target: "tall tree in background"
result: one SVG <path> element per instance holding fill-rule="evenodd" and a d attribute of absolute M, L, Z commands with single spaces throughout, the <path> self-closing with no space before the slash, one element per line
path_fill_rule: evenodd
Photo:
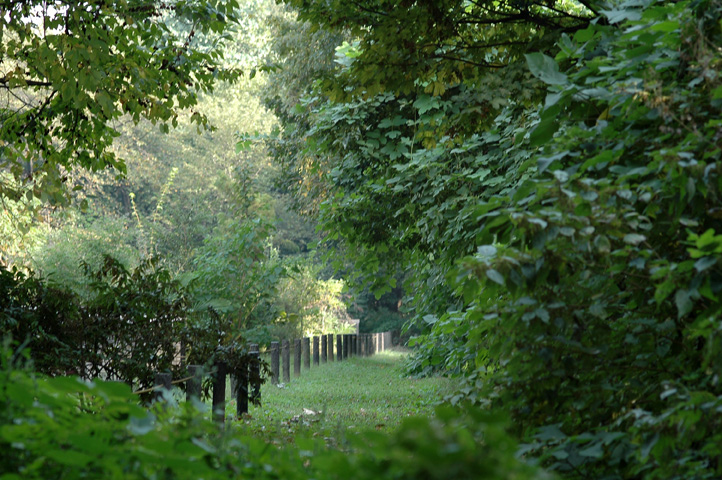
<path fill-rule="evenodd" d="M 75 168 L 97 170 L 112 167 L 123 173 L 126 165 L 108 148 L 118 133 L 112 123 L 125 114 L 136 123 L 146 118 L 166 131 L 177 124 L 179 112 L 196 106 L 199 92 L 209 92 L 218 79 L 234 79 L 238 72 L 221 65 L 221 50 L 227 29 L 235 22 L 236 1 L 154 1 L 134 0 L 87 2 L 50 2 L 29 0 L 5 3 L 0 34 L 0 199 L 18 200 L 23 195 L 53 204 L 65 204 L 69 197 L 68 172 Z M 190 120 L 201 126 L 207 125 L 206 116 L 195 111 Z M 207 41 L 197 42 L 201 35 Z"/>

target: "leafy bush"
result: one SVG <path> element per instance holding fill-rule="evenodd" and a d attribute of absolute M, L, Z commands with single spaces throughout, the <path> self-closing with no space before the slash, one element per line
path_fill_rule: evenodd
<path fill-rule="evenodd" d="M 286 275 L 286 269 L 270 249 L 269 235 L 271 227 L 259 220 L 233 220 L 220 225 L 206 240 L 204 246 L 196 252 L 193 269 L 189 276 L 194 310 L 201 313 L 211 309 L 219 316 L 224 334 L 232 336 L 244 331 L 269 323 L 275 319 L 278 311 L 271 301 L 278 287 L 279 281 Z M 258 338 L 249 337 L 249 340 L 258 341 Z"/>
<path fill-rule="evenodd" d="M 299 439 L 296 445 L 274 446 L 233 429 L 222 429 L 201 415 L 193 403 L 174 405 L 170 396 L 149 410 L 139 407 L 127 384 L 101 381 L 87 382 L 74 377 L 45 378 L 23 369 L 18 357 L 5 346 L 0 357 L 0 469 L 4 479 L 88 478 L 130 478 L 203 479 L 228 478 L 270 479 L 449 479 L 542 479 L 551 477 L 544 472 L 515 458 L 516 445 L 504 431 L 504 422 L 474 410 L 465 413 L 449 409 L 439 410 L 435 419 L 408 418 L 392 436 L 374 431 L 350 438 L 349 451 L 330 449 L 319 438 Z"/>
<path fill-rule="evenodd" d="M 570 478 L 719 478 L 722 471 L 719 454 L 719 334 L 722 238 L 719 234 L 721 137 L 722 85 L 719 72 L 722 8 L 718 2 L 629 2 L 605 12 L 605 19 L 561 40 L 556 60 L 539 53 L 526 55 L 532 72 L 549 85 L 549 93 L 530 141 L 542 147 L 532 176 L 507 196 L 501 195 L 469 208 L 480 223 L 477 253 L 463 260 L 451 278 L 469 305 L 451 330 L 465 343 L 463 349 L 472 353 L 470 385 L 484 384 L 482 392 L 494 405 L 512 412 L 518 433 L 528 438 L 528 447 Z M 450 313 L 438 325 L 438 333 L 455 317 Z"/>
<path fill-rule="evenodd" d="M 379 309 L 366 312 L 366 313 L 360 324 L 360 329 L 362 333 L 394 331 L 401 331 L 406 322 L 406 318 L 401 314 L 399 312 L 391 311 L 384 307 L 380 307 Z"/>
<path fill-rule="evenodd" d="M 153 259 L 147 260 L 131 271 L 113 258 L 106 255 L 102 267 L 96 270 L 84 264 L 90 298 L 82 299 L 75 293 L 16 270 L 0 270 L 0 298 L 5 299 L 0 306 L 0 331 L 29 344 L 37 370 L 47 374 L 75 373 L 85 378 L 101 377 L 137 384 L 144 388 L 153 384 L 155 372 L 178 370 L 176 359 L 181 329 L 186 321 L 187 305 L 183 288 Z"/>

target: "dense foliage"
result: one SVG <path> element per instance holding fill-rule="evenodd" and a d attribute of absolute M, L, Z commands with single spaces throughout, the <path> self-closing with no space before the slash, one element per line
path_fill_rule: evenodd
<path fill-rule="evenodd" d="M 149 260 L 130 271 L 113 257 L 106 257 L 101 269 L 95 270 L 85 266 L 90 295 L 83 299 L 71 289 L 16 270 L 0 270 L 0 331 L 26 345 L 32 353 L 33 366 L 37 371 L 52 375 L 79 375 L 85 378 L 103 378 L 122 381 L 144 388 L 152 386 L 156 372 L 179 370 L 179 343 L 188 318 L 188 306 L 187 295 L 177 281 L 172 280 L 168 271 L 157 267 L 157 261 Z"/>
<path fill-rule="evenodd" d="M 0 440 L 6 472 L 35 477 L 98 475 L 201 477 L 240 475 L 263 478 L 438 478 L 543 476 L 511 457 L 515 450 L 568 478 L 718 478 L 722 475 L 720 357 L 721 227 L 722 4 L 713 0 L 465 1 L 418 2 L 286 0 L 287 7 L 268 15 L 275 39 L 264 55 L 267 87 L 248 91 L 260 113 L 252 119 L 218 115 L 248 134 L 257 120 L 261 146 L 243 134 L 237 152 L 227 147 L 233 134 L 226 124 L 218 137 L 181 135 L 183 147 L 149 138 L 140 117 L 172 124 L 176 109 L 196 104 L 196 93 L 210 89 L 211 73 L 159 93 L 157 83 L 186 79 L 196 70 L 172 70 L 178 52 L 192 52 L 187 67 L 220 61 L 205 35 L 193 51 L 194 31 L 170 19 L 191 18 L 209 32 L 222 33 L 230 14 L 205 3 L 162 3 L 147 20 L 137 19 L 136 3 L 124 3 L 104 34 L 100 23 L 89 25 L 88 48 L 76 32 L 87 15 L 107 16 L 102 7 L 34 11 L 21 2 L 9 14 L 10 28 L 3 31 L 1 92 L 24 91 L 26 104 L 8 101 L 0 131 L 6 165 L 0 197 L 7 206 L 0 220 L 0 238 L 12 237 L 13 222 L 37 222 L 15 200 L 59 202 L 64 172 L 75 165 L 94 168 L 121 164 L 106 151 L 115 132 L 107 123 L 125 112 L 135 121 L 116 148 L 137 155 L 135 181 L 82 177 L 98 200 L 89 212 L 70 219 L 44 218 L 48 230 L 68 220 L 69 230 L 35 231 L 3 249 L 2 263 L 16 262 L 34 241 L 48 249 L 37 257 L 45 272 L 65 280 L 67 289 L 16 270 L 0 270 L 2 330 L 29 344 L 36 367 L 49 374 L 74 372 L 148 383 L 150 368 L 169 368 L 174 339 L 186 339 L 192 360 L 245 358 L 245 339 L 265 342 L 338 325 L 342 283 L 329 278 L 309 252 L 315 235 L 287 206 L 317 219 L 338 270 L 361 285 L 352 311 L 379 327 L 410 317 L 420 333 L 410 371 L 420 374 L 441 371 L 458 375 L 463 383 L 449 402 L 474 406 L 465 414 L 440 409 L 436 420 L 411 420 L 394 435 L 367 434 L 344 453 L 311 441 L 287 450 L 217 432 L 189 410 L 149 415 L 129 405 L 129 391 L 111 383 L 35 378 L 4 356 Z M 148 64 L 149 96 L 165 95 L 156 110 L 138 106 L 124 75 L 112 98 L 84 71 L 107 73 L 106 33 L 129 49 L 119 67 L 146 59 L 151 44 L 158 52 Z M 89 441 L 80 425 L 105 436 L 97 448 L 120 449 L 100 462 L 82 452 Z M 261 94 L 280 122 L 274 131 L 257 99 Z M 173 279 L 169 269 L 145 260 L 160 253 L 188 289 Z M 37 54 L 44 60 L 35 72 L 14 68 Z M 96 50 L 106 52 L 95 65 L 72 60 Z M 78 264 L 74 249 L 85 255 L 86 275 L 68 274 Z M 43 442 L 34 429 L 41 424 L 58 438 Z M 108 248 L 120 252 L 127 262 L 101 259 Z M 227 92 L 204 105 L 223 99 L 235 107 L 244 104 Z M 509 416 L 511 440 L 495 418 Z M 62 239 L 83 238 L 83 248 L 71 249 Z M 38 132 L 27 145 L 19 141 L 30 127 Z M 108 242 L 117 237 L 132 243 L 126 250 Z M 181 36 L 189 42 L 179 50 L 170 44 Z M 268 168 L 264 145 L 278 163 Z M 153 329 L 154 342 L 145 342 L 143 329 Z M 222 164 L 222 175 L 207 173 Z"/>
<path fill-rule="evenodd" d="M 49 378 L 33 375 L 23 368 L 21 352 L 13 353 L 4 346 L 0 360 L 0 466 L 3 478 L 139 478 L 196 479 L 200 478 L 307 479 L 370 479 L 415 478 L 446 479 L 450 473 L 456 478 L 496 478 L 537 479 L 550 477 L 538 469 L 527 465 L 514 457 L 515 444 L 504 431 L 502 422 L 478 411 L 463 415 L 451 410 L 438 410 L 437 419 L 407 419 L 394 436 L 373 432 L 350 439 L 349 451 L 330 450 L 321 439 L 299 438 L 296 443 L 279 448 L 231 428 L 223 430 L 203 416 L 204 411 L 192 402 L 174 405 L 171 394 L 149 411 L 140 407 L 127 385 L 101 381 L 87 382 L 74 377 Z"/>
<path fill-rule="evenodd" d="M 393 285 L 388 266 L 398 264 L 412 272 L 407 287 L 419 326 L 425 329 L 413 368 L 420 372 L 438 368 L 462 374 L 467 384 L 456 397 L 511 413 L 517 435 L 528 443 L 525 450 L 571 478 L 714 478 L 720 475 L 718 444 L 719 364 L 719 176 L 722 93 L 720 82 L 721 9 L 717 2 L 548 2 L 448 2 L 391 11 L 385 3 L 370 1 L 323 16 L 321 2 L 292 2 L 307 21 L 353 30 L 360 42 L 340 48 L 339 72 L 304 102 L 312 111 L 305 158 L 320 158 L 315 165 L 326 172 L 321 222 L 331 241 L 347 244 L 361 278 L 376 286 L 379 294 Z"/>
<path fill-rule="evenodd" d="M 239 73 L 222 65 L 222 47 L 226 32 L 235 21 L 237 2 L 199 1 L 152 2 L 130 1 L 66 2 L 21 1 L 4 4 L 2 26 L 0 30 L 0 141 L 3 145 L 0 157 L 3 174 L 0 185 L 0 200 L 16 200 L 23 196 L 53 203 L 67 202 L 69 173 L 74 167 L 98 171 L 110 166 L 125 172 L 125 163 L 109 148 L 118 134 L 114 122 L 125 115 L 136 123 L 145 118 L 167 131 L 170 124 L 177 125 L 179 112 L 196 106 L 199 92 L 210 91 L 217 79 L 232 79 Z M 207 125 L 206 117 L 196 111 L 190 119 L 198 125 Z"/>

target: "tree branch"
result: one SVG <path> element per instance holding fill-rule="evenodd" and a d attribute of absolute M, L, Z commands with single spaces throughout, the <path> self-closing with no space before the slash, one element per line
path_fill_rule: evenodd
<path fill-rule="evenodd" d="M 10 87 L 7 77 L 0 77 L 0 86 L 6 89 L 16 88 L 20 88 L 26 86 L 51 87 L 53 83 L 46 81 L 38 81 L 34 80 L 24 79 L 24 83 L 15 87 Z"/>

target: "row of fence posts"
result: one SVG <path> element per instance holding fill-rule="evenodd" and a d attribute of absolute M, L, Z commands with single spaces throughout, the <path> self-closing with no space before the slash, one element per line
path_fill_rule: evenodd
<path fill-rule="evenodd" d="M 392 336 L 390 331 L 385 333 L 357 334 L 326 334 L 294 340 L 294 352 L 293 361 L 294 375 L 298 377 L 301 373 L 301 363 L 307 369 L 311 369 L 311 354 L 313 361 L 313 365 L 317 366 L 322 363 L 345 360 L 350 356 L 369 356 L 390 348 L 392 344 Z M 281 343 L 277 342 L 271 342 L 270 349 L 272 384 L 280 384 L 282 370 L 283 383 L 290 383 L 291 353 L 291 344 L 289 340 L 285 340 Z M 334 353 L 334 336 L 336 345 Z"/>
<path fill-rule="evenodd" d="M 344 360 L 353 356 L 370 356 L 388 349 L 392 346 L 392 332 L 365 334 L 326 334 L 294 340 L 293 368 L 295 377 L 301 376 L 301 363 L 307 369 L 311 369 L 311 354 L 315 366 L 324 363 Z M 249 389 L 249 378 L 260 378 L 260 352 L 257 344 L 249 344 L 249 352 L 251 359 L 248 371 L 241 374 L 239 378 L 231 378 L 232 392 L 236 395 L 237 417 L 248 412 L 248 402 L 260 401 L 260 384 L 251 384 Z M 203 369 L 198 365 L 188 365 L 188 377 L 180 381 L 173 382 L 170 373 L 157 373 L 155 379 L 157 399 L 163 396 L 162 390 L 170 390 L 173 383 L 186 382 L 186 396 L 188 401 L 201 396 Z M 271 381 L 275 385 L 279 384 L 282 364 L 283 383 L 290 383 L 291 353 L 291 341 L 285 340 L 281 343 L 275 341 L 270 344 Z M 216 363 L 213 370 L 212 401 L 213 418 L 219 423 L 223 423 L 225 419 L 227 366 L 223 363 Z M 336 347 L 334 352 L 334 336 Z"/>

